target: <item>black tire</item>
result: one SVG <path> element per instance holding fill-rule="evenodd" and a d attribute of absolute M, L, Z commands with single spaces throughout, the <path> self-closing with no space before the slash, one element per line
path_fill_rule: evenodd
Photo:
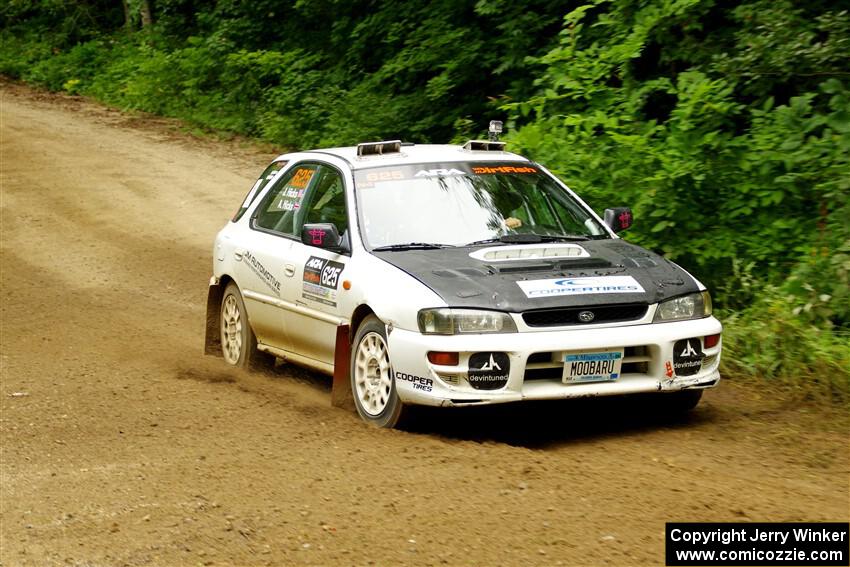
<path fill-rule="evenodd" d="M 385 325 L 375 315 L 369 315 L 363 320 L 358 328 L 352 345 L 350 361 L 350 377 L 352 394 L 357 412 L 364 421 L 381 428 L 395 428 L 401 425 L 409 410 L 398 397 L 394 375 L 390 361 Z M 379 355 L 372 358 L 365 354 L 365 348 L 383 343 L 383 351 L 378 350 Z M 385 358 L 389 383 L 386 383 L 387 377 L 380 364 L 381 351 Z M 375 378 L 370 380 L 370 368 L 374 372 Z M 377 400 L 376 404 L 369 406 L 370 400 Z"/>
<path fill-rule="evenodd" d="M 258 350 L 256 338 L 250 324 L 247 313 L 241 293 L 235 283 L 230 282 L 227 286 L 223 295 L 220 310 L 220 322 L 219 322 L 222 352 L 225 361 L 230 365 L 245 368 L 255 369 L 267 367 L 270 356 Z"/>
<path fill-rule="evenodd" d="M 664 394 L 660 394 L 660 401 L 663 409 L 671 413 L 685 413 L 695 408 L 700 401 L 704 391 L 700 389 L 689 389 L 676 392 Z"/>

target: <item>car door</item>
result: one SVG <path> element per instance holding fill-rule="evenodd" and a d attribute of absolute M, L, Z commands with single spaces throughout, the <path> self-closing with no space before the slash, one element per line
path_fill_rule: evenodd
<path fill-rule="evenodd" d="M 258 204 L 249 221 L 249 230 L 241 246 L 237 246 L 234 252 L 237 262 L 236 274 L 253 329 L 259 342 L 285 350 L 290 350 L 292 344 L 287 330 L 286 305 L 284 298 L 285 281 L 294 277 L 294 266 L 289 260 L 296 237 L 295 226 L 304 197 L 318 169 L 317 165 L 297 164 L 277 178 Z"/>
<path fill-rule="evenodd" d="M 284 298 L 298 306 L 297 310 L 287 314 L 287 326 L 292 348 L 294 352 L 326 364 L 333 364 L 336 332 L 340 320 L 346 318 L 345 310 L 340 304 L 343 278 L 346 266 L 350 260 L 349 255 L 304 244 L 298 239 L 290 250 L 289 262 L 295 267 L 295 277 L 287 278 L 284 287 Z M 349 223 L 343 176 L 339 170 L 329 165 L 321 164 L 302 204 L 297 226 L 299 233 L 302 226 L 308 223 L 334 223 L 344 241 L 348 238 Z"/>

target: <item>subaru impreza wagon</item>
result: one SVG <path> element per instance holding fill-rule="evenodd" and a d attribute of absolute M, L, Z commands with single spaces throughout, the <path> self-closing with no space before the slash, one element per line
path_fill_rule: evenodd
<path fill-rule="evenodd" d="M 206 352 L 222 356 L 229 365 L 248 366 L 269 355 L 334 376 L 334 398 L 350 397 L 362 419 L 382 427 L 395 427 L 411 405 L 456 406 L 653 392 L 672 407 L 688 410 L 697 404 L 704 389 L 718 385 L 722 324 L 713 316 L 710 294 L 699 281 L 673 262 L 617 237 L 633 220 L 630 208 L 610 208 L 600 217 L 569 188 L 539 164 L 505 150 L 502 142 L 472 141 L 464 145 L 417 145 L 387 141 L 280 155 L 260 176 L 229 223 L 216 236 L 207 310 Z"/>

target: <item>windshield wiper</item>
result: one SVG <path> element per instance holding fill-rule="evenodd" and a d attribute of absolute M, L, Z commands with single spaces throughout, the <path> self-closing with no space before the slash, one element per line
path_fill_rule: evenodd
<path fill-rule="evenodd" d="M 543 235 L 531 233 L 523 233 L 521 234 L 509 234 L 494 238 L 476 241 L 466 244 L 466 246 L 472 246 L 484 244 L 493 244 L 498 243 L 515 244 L 536 243 L 562 241 L 586 241 L 590 239 L 588 236 L 580 235 Z"/>
<path fill-rule="evenodd" d="M 450 247 L 454 247 L 453 245 L 436 243 L 412 242 L 411 243 L 397 244 L 381 246 L 372 249 L 372 251 L 400 251 L 418 249 L 424 250 L 431 249 L 438 249 Z"/>

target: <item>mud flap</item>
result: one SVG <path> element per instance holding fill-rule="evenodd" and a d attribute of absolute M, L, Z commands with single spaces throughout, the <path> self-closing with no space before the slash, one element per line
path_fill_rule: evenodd
<path fill-rule="evenodd" d="M 222 354 L 220 331 L 220 315 L 221 303 L 223 292 L 222 286 L 213 279 L 210 284 L 208 294 L 206 313 L 206 328 L 205 335 L 204 354 L 209 355 L 221 356 Z"/>
<path fill-rule="evenodd" d="M 333 382 L 331 396 L 331 402 L 333 406 L 351 410 L 356 410 L 353 401 L 350 380 L 350 359 L 351 345 L 349 339 L 349 325 L 339 325 L 336 329 L 336 338 L 334 358 L 334 367 Z"/>

